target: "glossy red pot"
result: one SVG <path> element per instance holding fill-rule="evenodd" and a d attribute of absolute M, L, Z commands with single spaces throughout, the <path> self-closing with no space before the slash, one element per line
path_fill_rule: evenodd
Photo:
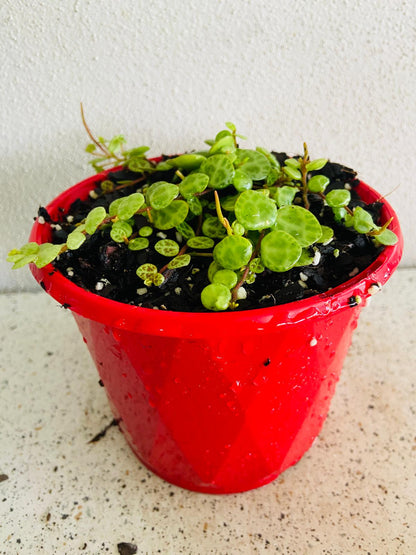
<path fill-rule="evenodd" d="M 103 382 L 115 416 L 120 419 L 120 426 L 136 455 L 150 469 L 169 482 L 196 491 L 214 493 L 240 492 L 261 486 L 273 480 L 284 470 L 297 462 L 310 446 L 322 427 L 361 308 L 365 305 L 375 283 L 384 284 L 397 266 L 401 257 L 403 243 L 398 221 L 396 217 L 390 227 L 400 238 L 394 247 L 387 247 L 367 270 L 327 293 L 281 306 L 240 312 L 214 313 L 181 313 L 146 309 L 109 300 L 80 288 L 49 266 L 42 269 L 30 265 L 35 278 L 52 297 L 71 309 Z M 94 176 L 65 191 L 46 207 L 54 218 L 61 210 L 66 211 L 76 198 L 85 198 L 101 176 Z M 50 227 L 36 221 L 29 240 L 40 243 L 50 240 Z M 362 182 L 358 191 L 365 201 L 372 202 L 380 196 Z M 395 215 L 391 207 L 385 202 L 382 213 L 383 222 Z M 350 298 L 360 296 L 361 304 L 351 307 Z"/>

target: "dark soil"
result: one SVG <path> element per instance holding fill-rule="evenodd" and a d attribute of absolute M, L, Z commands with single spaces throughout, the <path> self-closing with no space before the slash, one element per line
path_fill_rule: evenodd
<path fill-rule="evenodd" d="M 94 234 L 76 251 L 66 251 L 53 265 L 70 280 L 87 290 L 104 297 L 132 305 L 176 311 L 197 312 L 205 311 L 200 301 L 200 292 L 209 283 L 205 271 L 213 259 L 202 257 L 194 257 L 188 266 L 165 273 L 165 282 L 159 287 L 145 287 L 136 274 L 137 267 L 146 262 L 151 262 L 161 269 L 169 260 L 156 253 L 152 247 L 161 238 L 170 238 L 178 241 L 175 229 L 159 233 L 156 229 L 150 238 L 150 247 L 141 251 L 130 251 L 125 244 L 112 241 L 107 229 Z M 247 298 L 239 301 L 238 311 L 276 305 L 298 300 L 324 292 L 346 281 L 369 266 L 380 252 L 369 238 L 339 224 L 334 219 L 332 211 L 317 194 L 309 195 L 312 211 L 323 225 L 331 227 L 336 235 L 328 245 L 317 244 L 320 256 L 315 256 L 315 265 L 294 268 L 284 273 L 275 273 L 268 270 L 258 276 L 253 284 L 245 286 Z M 137 189 L 137 185 L 113 192 L 104 194 L 99 186 L 95 191 L 99 198 L 89 198 L 85 201 L 76 200 L 66 215 L 57 222 L 52 222 L 54 242 L 63 242 L 78 222 L 85 218 L 89 211 L 96 206 L 107 206 L 116 198 L 130 194 Z M 328 162 L 319 173 L 326 175 L 332 180 L 326 191 L 336 188 L 350 187 L 352 199 L 350 207 L 363 206 L 372 214 L 374 221 L 378 221 L 382 203 L 363 204 L 355 190 L 358 182 L 354 171 L 339 164 Z M 137 175 L 127 170 L 113 171 L 108 177 L 116 184 L 126 179 L 137 179 Z M 171 177 L 164 173 L 162 177 L 154 175 L 152 181 L 167 180 Z M 45 209 L 41 208 L 40 213 L 48 223 L 50 219 Z M 287 154 L 274 154 L 283 163 Z M 338 249 L 339 257 L 333 256 Z M 138 214 L 137 220 L 145 218 Z"/>

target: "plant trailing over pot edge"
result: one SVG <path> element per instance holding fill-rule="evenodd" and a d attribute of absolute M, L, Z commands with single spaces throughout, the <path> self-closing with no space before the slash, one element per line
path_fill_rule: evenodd
<path fill-rule="evenodd" d="M 391 208 L 374 190 L 355 179 L 355 172 L 321 159 L 309 161 L 306 145 L 302 156 L 274 155 L 265 150 L 247 151 L 237 148 L 235 127 L 231 123 L 209 143 L 210 151 L 147 160 L 147 146 L 125 152 L 121 136 L 108 141 L 94 138 L 87 150 L 102 154 L 92 162 L 100 173 L 68 189 L 38 213 L 28 244 L 8 254 L 16 268 L 29 263 L 32 272 L 43 288 L 66 308 L 70 308 L 94 360 L 118 423 L 139 460 L 161 477 L 177 485 L 200 492 L 227 493 L 243 491 L 264 485 L 299 460 L 321 430 L 362 305 L 384 284 L 399 263 L 403 246 L 400 228 Z M 316 291 L 297 285 L 306 294 L 294 303 L 276 299 L 273 293 L 248 306 L 242 290 L 251 297 L 260 283 L 287 284 L 287 276 L 304 274 L 309 282 L 329 258 L 343 269 L 331 286 Z M 175 277 L 185 271 L 185 281 L 202 275 L 192 311 L 163 310 L 164 298 L 177 297 Z M 115 302 L 107 292 L 112 288 L 94 271 L 94 263 L 104 263 L 122 283 L 127 273 L 135 294 L 133 301 Z M 367 248 L 364 261 L 353 258 L 348 237 Z M 137 307 L 136 296 L 149 297 L 158 311 Z M 156 271 L 148 266 L 147 254 L 154 257 Z M 76 285 L 87 278 L 93 273 L 88 288 Z M 351 258 L 349 272 L 341 262 Z M 163 293 L 156 305 L 156 291 Z M 139 296 L 135 288 L 148 292 Z"/>
<path fill-rule="evenodd" d="M 126 150 L 124 138 L 118 135 L 109 141 L 95 138 L 85 123 L 93 142 L 86 148 L 94 157 L 92 164 L 97 171 L 122 166 L 128 170 L 120 179 L 115 171 L 105 174 L 97 190 L 91 192 L 93 208 L 75 219 L 72 215 L 53 224 L 61 233 L 55 232 L 54 241 L 39 245 L 33 241 L 9 252 L 8 259 L 15 269 L 32 262 L 40 269 L 53 261 L 61 270 L 63 259 L 66 275 L 73 276 L 71 261 L 91 243 L 90 249 L 112 244 L 109 253 L 124 247 L 124 259 L 129 254 L 132 260 L 137 260 L 135 271 L 136 291 L 144 295 L 148 306 L 152 306 L 152 298 L 178 291 L 177 276 L 188 271 L 204 273 L 197 280 L 203 285 L 198 306 L 188 309 L 219 311 L 246 308 L 244 301 L 256 280 L 262 280 L 266 288 L 264 297 L 275 290 L 267 291 L 267 281 L 273 273 L 286 274 L 294 268 L 299 268 L 300 286 L 306 288 L 305 271 L 319 264 L 322 250 L 337 238 L 334 227 L 343 232 L 350 231 L 347 242 L 354 236 L 361 235 L 370 251 L 397 243 L 397 236 L 389 228 L 390 220 L 381 225 L 377 221 L 378 211 L 354 198 L 355 172 L 350 171 L 347 180 L 331 179 L 325 173 L 326 159 L 311 160 L 305 143 L 303 155 L 284 158 L 280 164 L 275 155 L 260 146 L 255 150 L 238 148 L 236 126 L 227 122 L 227 127 L 208 142 L 209 150 L 189 153 L 156 161 L 146 158 L 147 146 Z M 111 283 L 98 275 L 93 290 L 99 292 Z M 335 246 L 330 251 L 331 264 L 335 267 L 341 250 Z M 322 223 L 322 216 L 332 218 L 331 226 Z M 118 270 L 120 275 L 127 270 L 121 263 Z M 311 288 L 308 294 L 320 292 Z"/>

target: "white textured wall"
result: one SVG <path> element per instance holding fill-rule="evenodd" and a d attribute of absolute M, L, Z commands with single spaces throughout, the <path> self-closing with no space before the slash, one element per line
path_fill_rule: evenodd
<path fill-rule="evenodd" d="M 79 102 L 83 100 L 88 120 L 95 132 L 108 137 L 122 131 L 132 144 L 150 144 L 154 153 L 172 153 L 200 146 L 202 139 L 210 137 L 229 119 L 250 139 L 247 145 L 261 144 L 271 148 L 298 152 L 305 139 L 313 156 L 326 156 L 354 167 L 363 179 L 384 194 L 401 185 L 389 198 L 399 214 L 407 240 L 404 265 L 416 265 L 416 249 L 409 244 L 414 223 L 416 159 L 413 149 L 416 145 L 416 7 L 414 0 L 381 2 L 377 0 L 276 1 L 268 0 L 2 0 L 0 7 L 1 32 L 0 37 L 1 182 L 0 255 L 1 273 L 0 290 L 36 287 L 27 270 L 12 273 L 4 261 L 8 250 L 25 242 L 38 204 L 45 204 L 60 191 L 91 173 L 83 149 L 87 141 L 79 116 Z"/>

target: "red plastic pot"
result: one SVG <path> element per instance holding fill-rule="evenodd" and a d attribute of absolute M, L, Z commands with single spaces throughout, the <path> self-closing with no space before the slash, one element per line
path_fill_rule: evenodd
<path fill-rule="evenodd" d="M 108 300 L 80 288 L 49 266 L 42 269 L 30 266 L 35 278 L 52 297 L 71 309 L 103 382 L 115 416 L 136 455 L 148 468 L 169 482 L 196 491 L 214 493 L 240 492 L 261 486 L 271 481 L 287 468 L 296 463 L 310 446 L 322 427 L 361 308 L 365 305 L 375 283 L 384 284 L 398 265 L 401 257 L 403 241 L 396 216 L 390 227 L 400 238 L 395 246 L 386 248 L 367 270 L 327 293 L 285 305 L 248 311 L 223 313 L 181 313 L 146 309 Z M 54 218 L 62 209 L 66 211 L 76 198 L 85 198 L 101 176 L 94 176 L 65 191 L 46 207 Z M 29 240 L 40 243 L 50 240 L 50 227 L 36 221 Z M 380 195 L 363 183 L 359 184 L 359 193 L 367 203 L 376 200 Z M 382 222 L 395 215 L 391 207 L 384 202 Z M 361 297 L 361 304 L 351 307 L 351 297 Z"/>

